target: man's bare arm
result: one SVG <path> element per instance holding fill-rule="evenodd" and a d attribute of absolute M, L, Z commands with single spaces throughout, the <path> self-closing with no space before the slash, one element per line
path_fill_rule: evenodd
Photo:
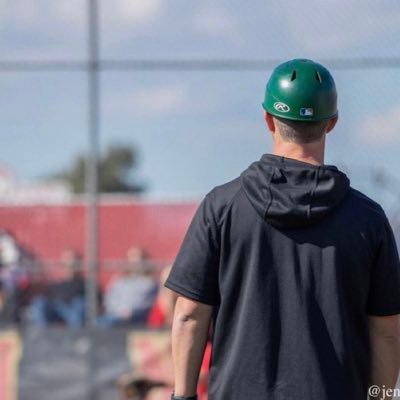
<path fill-rule="evenodd" d="M 197 382 L 206 344 L 212 312 L 212 306 L 197 302 L 184 297 L 178 297 L 176 304 L 175 309 L 172 331 L 172 350 L 175 378 L 175 384 L 174 391 L 176 396 L 192 396 L 196 394 Z"/>
<path fill-rule="evenodd" d="M 369 326 L 371 353 L 370 386 L 376 385 L 383 389 L 394 389 L 398 378 L 400 367 L 400 315 L 393 315 L 391 316 L 369 316 Z"/>

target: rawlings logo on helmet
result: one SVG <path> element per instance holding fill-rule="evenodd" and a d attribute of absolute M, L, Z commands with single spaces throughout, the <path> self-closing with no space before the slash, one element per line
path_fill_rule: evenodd
<path fill-rule="evenodd" d="M 290 111 L 290 107 L 284 103 L 280 102 L 275 102 L 274 105 L 275 110 L 285 113 Z"/>

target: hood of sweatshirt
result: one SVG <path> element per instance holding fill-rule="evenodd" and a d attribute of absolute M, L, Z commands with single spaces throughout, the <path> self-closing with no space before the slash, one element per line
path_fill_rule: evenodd
<path fill-rule="evenodd" d="M 242 187 L 248 199 L 258 214 L 271 225 L 282 228 L 294 228 L 305 227 L 317 223 L 334 210 L 345 197 L 350 187 L 350 182 L 347 176 L 336 167 L 332 165 L 314 165 L 293 159 L 269 154 L 265 154 L 259 161 L 255 162 L 241 174 L 240 178 Z"/>

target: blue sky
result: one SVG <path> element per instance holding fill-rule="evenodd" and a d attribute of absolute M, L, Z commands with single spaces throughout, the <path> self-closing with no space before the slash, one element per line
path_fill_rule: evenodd
<path fill-rule="evenodd" d="M 269 1 L 255 0 L 251 2 L 207 0 L 192 2 L 185 0 L 101 0 L 101 56 L 107 59 L 142 58 L 268 58 L 282 60 L 298 57 L 322 59 L 364 57 L 393 57 L 400 55 L 400 2 L 396 0 L 375 1 L 357 0 L 339 0 Z M 147 183 L 151 197 L 199 197 L 216 185 L 235 177 L 248 165 L 269 150 L 270 140 L 263 123 L 261 105 L 264 88 L 270 72 L 103 72 L 101 78 L 101 143 L 103 148 L 113 142 L 132 144 L 140 150 L 140 166 L 137 178 Z M 22 73 L 2 72 L 0 76 L 0 162 L 12 168 L 21 181 L 34 181 L 68 166 L 75 155 L 85 150 L 87 145 L 86 99 L 86 76 L 83 72 Z M 395 175 L 400 171 L 400 136 L 398 132 L 400 121 L 399 71 L 394 69 L 336 70 L 332 68 L 339 92 L 340 123 L 328 139 L 326 163 L 342 165 L 349 171 L 353 184 L 379 200 L 394 202 L 371 184 L 367 171 L 370 166 L 383 167 Z M 86 0 L 0 0 L 0 60 L 57 59 L 81 60 L 86 56 Z"/>

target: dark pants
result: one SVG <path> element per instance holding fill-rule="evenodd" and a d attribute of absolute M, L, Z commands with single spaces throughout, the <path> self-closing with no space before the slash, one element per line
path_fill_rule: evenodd
<path fill-rule="evenodd" d="M 31 305 L 32 319 L 35 325 L 38 326 L 44 327 L 52 323 L 61 322 L 65 323 L 68 327 L 75 328 L 83 327 L 85 305 L 83 297 L 76 297 L 68 301 L 58 300 L 50 300 L 42 296 L 38 296 L 33 299 Z"/>

